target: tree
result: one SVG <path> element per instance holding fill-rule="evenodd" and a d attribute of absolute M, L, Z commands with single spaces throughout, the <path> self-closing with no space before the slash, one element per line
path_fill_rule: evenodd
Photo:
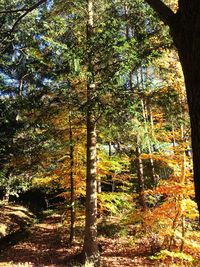
<path fill-rule="evenodd" d="M 1 29 L 0 30 L 1 34 L 0 41 L 0 53 L 2 53 L 7 49 L 9 45 L 13 40 L 13 36 L 15 35 L 16 29 L 24 18 L 28 16 L 31 12 L 38 8 L 43 4 L 45 3 L 49 4 L 47 0 L 39 0 L 38 2 L 34 3 L 31 5 L 27 5 L 26 0 L 25 3 L 21 0 L 20 3 L 16 1 L 10 2 L 2 0 L 0 3 L 1 8 L 0 13 L 1 14 L 3 15 L 0 20 Z M 6 8 L 2 9 L 2 6 Z"/>
<path fill-rule="evenodd" d="M 92 60 L 91 45 L 91 41 L 93 36 L 94 20 L 93 0 L 87 0 L 88 8 L 87 34 L 88 56 L 88 62 L 87 95 L 87 114 L 86 118 L 87 136 L 87 167 L 86 190 L 86 214 L 85 235 L 83 249 L 83 253 L 87 259 L 91 259 L 95 262 L 98 261 L 99 254 L 98 250 L 97 241 L 97 226 L 96 222 L 97 216 L 97 195 L 96 160 L 97 155 L 96 152 L 97 135 L 96 132 L 96 119 L 94 113 L 94 109 L 95 105 L 94 100 L 94 96 L 96 88 L 94 77 L 94 68 Z"/>
<path fill-rule="evenodd" d="M 200 55 L 199 50 L 200 40 L 198 37 L 200 33 L 200 2 L 197 0 L 190 1 L 182 0 L 178 0 L 178 9 L 176 13 L 173 12 L 172 9 L 165 4 L 160 0 L 146 0 L 147 3 L 156 11 L 160 18 L 165 24 L 169 26 L 171 35 L 178 52 L 184 75 L 185 81 L 188 104 L 189 108 L 189 112 L 191 124 L 191 133 L 193 156 L 193 162 L 194 178 L 196 202 L 197 202 L 199 213 L 200 211 L 200 104 Z"/>

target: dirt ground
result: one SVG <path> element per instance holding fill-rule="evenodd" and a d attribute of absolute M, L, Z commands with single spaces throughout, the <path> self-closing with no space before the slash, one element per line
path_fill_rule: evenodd
<path fill-rule="evenodd" d="M 28 236 L 18 243 L 1 252 L 0 257 L 0 267 L 13 267 L 17 266 L 38 267 L 67 267 L 78 266 L 70 263 L 70 256 L 76 254 L 80 249 L 80 242 L 75 243 L 72 248 L 69 248 L 64 240 L 64 234 L 61 230 L 62 225 L 60 215 L 54 215 L 47 218 L 42 222 L 34 225 L 30 228 L 30 232 Z M 101 237 L 99 241 L 101 245 L 101 267 L 130 267 L 139 266 L 143 267 L 148 266 L 160 266 L 149 260 L 147 256 L 145 256 L 147 251 L 145 245 L 141 248 L 141 247 L 134 246 L 134 248 L 128 244 L 129 240 L 126 238 L 109 238 Z"/>

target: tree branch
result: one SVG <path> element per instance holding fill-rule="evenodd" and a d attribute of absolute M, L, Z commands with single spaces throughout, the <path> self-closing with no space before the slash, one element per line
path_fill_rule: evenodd
<path fill-rule="evenodd" d="M 13 25 L 10 31 L 10 33 L 12 33 L 20 21 L 28 14 L 44 3 L 48 0 L 40 0 L 40 1 L 29 8 L 20 16 L 18 18 Z"/>
<path fill-rule="evenodd" d="M 4 10 L 0 11 L 0 14 L 7 14 L 16 13 L 24 11 L 24 12 L 28 10 L 27 8 L 21 8 L 23 9 L 18 9 L 8 10 Z"/>
<path fill-rule="evenodd" d="M 1 11 L 0 10 L 0 14 L 6 14 L 13 13 L 24 12 L 23 14 L 19 15 L 19 16 L 14 23 L 10 30 L 6 31 L 0 39 L 0 54 L 1 54 L 5 51 L 6 47 L 6 42 L 10 43 L 12 41 L 8 39 L 12 36 L 12 34 L 17 26 L 23 18 L 29 14 L 31 12 L 47 1 L 48 0 L 39 0 L 39 1 L 31 6 L 32 7 L 26 8 L 24 7 L 20 9 L 16 10 L 15 9 L 11 10 L 6 13 L 4 12 L 7 10 Z M 3 25 L 0 26 L 1 28 Z"/>
<path fill-rule="evenodd" d="M 166 5 L 160 0 L 145 0 L 156 12 L 160 18 L 166 25 L 170 25 L 173 21 L 173 19 L 175 15 L 175 13 Z"/>

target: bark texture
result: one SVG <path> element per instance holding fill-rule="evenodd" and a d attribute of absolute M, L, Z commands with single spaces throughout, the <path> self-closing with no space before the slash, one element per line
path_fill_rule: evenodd
<path fill-rule="evenodd" d="M 136 148 L 136 162 L 137 174 L 139 189 L 139 197 L 141 208 L 144 210 L 146 210 L 146 206 L 144 192 L 144 180 L 143 167 L 143 163 L 141 157 L 141 152 L 139 144 L 138 144 Z"/>
<path fill-rule="evenodd" d="M 97 225 L 96 221 L 97 217 L 97 192 L 96 169 L 96 127 L 95 123 L 92 119 L 91 115 L 89 115 L 87 121 L 87 169 L 86 192 L 86 214 L 85 235 L 84 242 L 83 251 L 87 259 L 97 262 L 99 254 L 98 250 L 97 239 Z"/>
<path fill-rule="evenodd" d="M 85 233 L 83 249 L 83 252 L 85 259 L 93 262 L 95 266 L 99 266 L 99 252 L 97 242 L 97 186 L 96 163 L 97 159 L 96 150 L 96 126 L 95 109 L 95 105 L 94 96 L 96 89 L 94 78 L 94 68 L 92 60 L 92 53 L 90 49 L 90 42 L 93 35 L 93 0 L 88 0 L 88 20 L 87 31 L 88 53 L 88 69 L 87 94 L 87 156 L 87 167 L 86 190 L 86 212 Z"/>
<path fill-rule="evenodd" d="M 178 10 L 176 14 L 171 11 L 162 1 L 158 0 L 146 0 L 150 5 L 158 14 L 165 24 L 167 24 L 170 28 L 171 35 L 178 51 L 179 56 L 183 71 L 185 80 L 186 89 L 191 125 L 191 132 L 192 142 L 194 174 L 195 194 L 199 212 L 200 212 L 200 48 L 200 0 L 179 0 L 179 6 Z"/>

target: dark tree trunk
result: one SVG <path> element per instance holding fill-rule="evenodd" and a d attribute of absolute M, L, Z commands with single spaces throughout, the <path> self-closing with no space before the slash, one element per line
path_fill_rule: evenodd
<path fill-rule="evenodd" d="M 171 33 L 172 37 L 177 48 L 178 52 L 184 75 L 189 111 L 191 127 L 191 135 L 193 155 L 193 164 L 194 176 L 195 192 L 196 200 L 198 207 L 199 212 L 200 210 L 200 49 L 200 1 L 185 1 L 181 0 L 183 1 L 179 1 L 179 10 L 176 15 L 176 20 L 170 25 Z"/>
<path fill-rule="evenodd" d="M 194 179 L 196 200 L 198 207 L 199 212 L 200 210 L 200 60 L 198 66 L 198 70 L 195 70 L 197 66 L 193 67 L 193 63 L 189 60 L 185 61 L 187 62 L 181 60 L 182 65 L 184 72 L 186 86 L 188 102 L 190 118 L 191 126 L 191 138 L 192 142 L 193 160 Z M 200 46 L 200 42 L 199 41 L 199 46 L 195 48 L 198 50 Z M 191 69 L 189 67 L 190 65 Z"/>
<path fill-rule="evenodd" d="M 69 115 L 69 129 L 70 147 L 70 239 L 69 237 L 70 246 L 73 242 L 74 238 L 74 233 L 75 215 L 75 200 L 74 183 L 74 148 L 73 135 L 71 117 L 71 112 Z"/>
<path fill-rule="evenodd" d="M 114 192 L 115 192 L 115 186 L 116 188 L 115 181 L 112 176 L 113 175 L 109 175 L 108 177 L 111 181 L 111 191 Z M 109 151 L 109 157 L 111 160 L 112 154 L 112 143 L 110 140 L 108 145 L 109 147 L 108 153 Z"/>
<path fill-rule="evenodd" d="M 176 14 L 160 0 L 146 0 L 147 3 L 156 11 L 163 22 L 170 27 L 170 31 L 178 52 L 184 75 L 188 102 L 191 125 L 191 133 L 193 156 L 194 182 L 195 188 L 195 194 L 199 212 L 200 212 L 200 0 L 179 0 L 179 6 L 178 10 Z"/>

